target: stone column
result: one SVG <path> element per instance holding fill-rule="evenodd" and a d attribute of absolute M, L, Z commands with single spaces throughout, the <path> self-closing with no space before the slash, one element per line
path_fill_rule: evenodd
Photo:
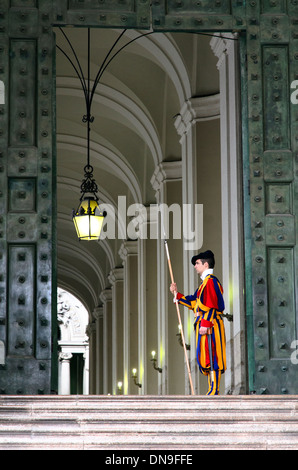
<path fill-rule="evenodd" d="M 96 348 L 97 344 L 96 333 L 96 325 L 94 321 L 93 321 L 88 324 L 86 329 L 86 333 L 89 338 L 89 394 L 99 394 L 100 392 L 96 389 L 97 379 L 97 371 L 98 365 L 96 359 Z"/>
<path fill-rule="evenodd" d="M 237 49 L 237 41 L 222 39 L 224 38 L 213 37 L 210 44 L 212 49 L 218 60 L 217 66 L 220 74 L 220 102 L 221 124 L 221 170 L 222 180 L 221 184 L 222 204 L 222 242 L 223 286 L 226 293 L 225 297 L 226 311 L 233 314 L 233 323 L 226 322 L 227 352 L 227 370 L 225 376 L 225 387 L 226 393 L 245 393 L 245 344 L 243 340 L 245 336 L 245 311 L 243 294 L 244 290 L 244 257 L 242 217 L 243 210 L 242 199 L 242 187 L 241 138 L 241 116 L 239 108 L 239 93 L 240 87 L 238 73 L 239 69 Z M 234 34 L 224 34 L 234 40 Z"/>
<path fill-rule="evenodd" d="M 178 326 L 178 320 L 175 306 L 173 302 L 173 297 L 169 290 L 170 280 L 168 265 L 165 251 L 164 240 L 159 237 L 157 248 L 157 305 L 158 327 L 158 351 L 160 367 L 163 369 L 163 373 L 159 375 L 159 393 L 164 394 L 181 394 L 185 393 L 184 379 L 185 375 L 184 368 L 184 353 L 177 340 Z M 181 161 L 175 161 L 171 162 L 162 162 L 156 169 L 151 179 L 151 183 L 156 192 L 156 198 L 158 205 L 165 204 L 168 211 L 174 210 L 174 216 L 176 229 L 182 228 L 181 193 Z M 177 240 L 173 238 L 173 231 L 171 226 L 169 232 L 169 237 L 168 244 L 175 281 L 182 291 L 183 283 L 182 269 L 183 261 L 182 257 L 183 249 L 182 233 L 180 236 L 176 231 Z M 167 226 L 166 220 L 163 220 L 164 225 Z M 182 323 L 183 321 L 183 310 L 182 313 Z"/>
<path fill-rule="evenodd" d="M 142 393 L 146 395 L 149 394 L 157 394 L 158 390 L 159 372 L 153 369 L 151 359 L 151 351 L 155 349 L 157 362 L 159 363 L 160 357 L 160 352 L 158 349 L 158 333 L 157 310 L 157 285 L 156 281 L 157 261 L 157 214 L 156 207 L 152 205 L 143 211 L 139 221 L 140 233 L 142 234 L 138 240 L 138 292 L 139 306 L 138 304 L 139 318 L 139 333 L 138 337 L 139 341 L 139 378 L 142 383 Z"/>
<path fill-rule="evenodd" d="M 60 377 L 59 384 L 59 395 L 70 395 L 71 390 L 70 389 L 70 361 L 72 357 L 72 354 L 67 352 L 62 352 L 59 354 L 60 368 L 59 373 Z"/>
<path fill-rule="evenodd" d="M 125 395 L 130 394 L 137 394 L 142 392 L 138 387 L 134 385 L 133 379 L 131 378 L 132 372 L 132 368 L 138 368 L 139 359 L 138 358 L 138 282 L 137 273 L 138 263 L 137 259 L 138 249 L 138 242 L 130 240 L 122 243 L 119 252 L 120 257 L 123 261 L 124 279 L 124 313 L 123 336 L 123 392 Z"/>
<path fill-rule="evenodd" d="M 113 342 L 112 331 L 112 289 L 106 289 L 100 293 L 100 299 L 103 303 L 103 353 L 102 351 L 103 359 L 103 394 L 112 394 L 112 346 Z"/>
<path fill-rule="evenodd" d="M 112 393 L 117 395 L 118 391 L 117 385 L 119 381 L 123 382 L 123 318 L 124 314 L 123 299 L 123 268 L 114 268 L 110 273 L 108 278 L 112 288 Z"/>
<path fill-rule="evenodd" d="M 89 395 L 89 347 L 90 346 L 86 345 L 85 351 L 83 355 L 84 362 L 83 375 L 83 395 Z"/>
<path fill-rule="evenodd" d="M 104 394 L 104 378 L 103 355 L 103 307 L 96 307 L 92 313 L 93 317 L 95 320 L 94 327 L 94 331 L 92 345 L 92 351 L 90 346 L 92 357 L 92 367 L 94 379 L 94 394 Z"/>

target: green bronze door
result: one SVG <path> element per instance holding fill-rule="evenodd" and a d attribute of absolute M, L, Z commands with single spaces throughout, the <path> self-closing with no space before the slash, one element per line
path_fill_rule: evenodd
<path fill-rule="evenodd" d="M 241 105 L 242 115 L 244 216 L 245 234 L 245 266 L 247 282 L 245 295 L 247 302 L 246 316 L 249 387 L 250 392 L 260 394 L 298 394 L 296 345 L 297 331 L 297 234 L 298 127 L 298 106 L 297 102 L 298 74 L 298 0 L 222 1 L 189 1 L 159 0 L 153 3 L 153 28 L 160 31 L 222 32 L 235 30 L 238 34 L 241 52 L 242 100 Z"/>
<path fill-rule="evenodd" d="M 0 143 L 0 310 L 0 339 L 3 350 L 0 367 L 0 394 L 41 394 L 50 393 L 55 384 L 51 382 L 54 376 L 51 372 L 52 351 L 56 349 L 51 337 L 55 337 L 55 296 L 54 267 L 55 259 L 54 230 L 55 210 L 53 184 L 55 173 L 55 155 L 53 141 L 53 122 L 55 95 L 53 84 L 53 59 L 55 55 L 50 14 L 47 1 L 14 1 L 1 2 L 0 17 L 0 80 L 4 92 L 0 106 Z M 52 306 L 54 315 L 54 325 L 52 321 Z"/>
<path fill-rule="evenodd" d="M 250 389 L 258 394 L 298 394 L 297 368 L 292 359 L 293 348 L 297 337 L 297 228 L 298 133 L 298 106 L 291 100 L 292 84 L 298 77 L 298 66 L 297 1 L 271 2 L 249 2 L 255 5 L 247 30 L 248 131 L 248 154 L 250 170 L 249 180 L 250 194 L 251 254 L 249 261 L 251 268 L 252 308 L 248 313 L 249 324 L 252 328 L 249 346 L 251 355 L 250 368 Z"/>
<path fill-rule="evenodd" d="M 57 356 L 56 247 L 55 221 L 56 217 L 55 128 L 55 42 L 53 32 L 53 25 L 95 26 L 124 28 L 128 27 L 149 28 L 149 0 L 116 2 L 112 1 L 95 2 L 91 0 L 0 0 L 0 394 L 48 394 L 57 391 Z"/>

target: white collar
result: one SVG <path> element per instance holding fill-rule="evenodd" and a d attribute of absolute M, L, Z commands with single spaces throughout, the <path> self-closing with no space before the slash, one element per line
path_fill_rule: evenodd
<path fill-rule="evenodd" d="M 201 277 L 202 281 L 208 276 L 208 275 L 213 274 L 213 269 L 209 268 L 211 269 L 206 269 L 202 274 L 200 277 Z"/>

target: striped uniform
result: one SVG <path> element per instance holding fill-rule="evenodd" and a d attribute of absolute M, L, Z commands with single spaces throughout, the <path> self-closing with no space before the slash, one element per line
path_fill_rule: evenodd
<path fill-rule="evenodd" d="M 225 307 L 223 297 L 223 289 L 220 283 L 216 277 L 210 274 L 204 280 L 200 286 L 193 295 L 185 296 L 178 293 L 176 299 L 181 304 L 193 310 L 196 316 L 194 324 L 194 328 L 196 333 L 196 354 L 199 367 L 201 373 L 208 376 L 209 386 L 207 394 L 217 395 L 219 392 L 219 387 L 221 375 L 226 369 L 226 347 L 225 334 L 223 320 L 221 315 Z M 200 335 L 199 330 L 201 326 L 203 327 L 212 328 L 212 351 L 214 374 L 214 383 L 210 382 L 210 362 L 208 344 L 208 335 Z"/>

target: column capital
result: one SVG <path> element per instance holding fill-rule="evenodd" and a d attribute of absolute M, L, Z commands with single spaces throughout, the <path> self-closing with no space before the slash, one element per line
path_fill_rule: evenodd
<path fill-rule="evenodd" d="M 163 183 L 170 180 L 174 181 L 181 180 L 182 176 L 182 163 L 181 159 L 176 161 L 166 162 L 162 162 L 156 167 L 152 177 L 150 181 L 152 186 L 154 190 L 158 191 Z"/>
<path fill-rule="evenodd" d="M 181 136 L 189 131 L 193 124 L 197 122 L 215 119 L 219 118 L 220 114 L 220 94 L 215 94 L 209 96 L 195 97 L 191 98 L 184 103 L 176 119 L 174 124 L 178 134 Z"/>
<path fill-rule="evenodd" d="M 97 307 L 93 310 L 92 315 L 95 320 L 101 319 L 99 318 L 102 318 L 103 314 L 103 307 Z"/>
<path fill-rule="evenodd" d="M 125 240 L 121 245 L 119 252 L 118 252 L 120 256 L 123 261 L 126 261 L 128 255 L 137 255 L 138 253 L 138 241 L 136 240 Z"/>
<path fill-rule="evenodd" d="M 219 35 L 213 36 L 210 42 L 210 46 L 215 56 L 219 59 L 217 63 L 217 68 L 220 69 L 222 63 L 225 57 L 229 52 L 229 50 L 232 46 L 233 44 L 233 40 L 237 38 L 238 34 L 236 32 L 235 34 L 231 33 L 224 33 L 224 36 Z"/>
<path fill-rule="evenodd" d="M 116 282 L 125 280 L 124 279 L 124 272 L 123 267 L 115 268 L 111 270 L 108 276 L 108 279 L 111 285 L 113 286 Z"/>
<path fill-rule="evenodd" d="M 96 333 L 96 326 L 95 322 L 92 322 L 88 324 L 86 328 L 86 335 L 90 338 L 95 331 Z"/>
<path fill-rule="evenodd" d="M 110 289 L 106 289 L 102 291 L 99 297 L 102 302 L 105 303 L 112 300 L 112 290 Z"/>
<path fill-rule="evenodd" d="M 64 361 L 70 361 L 73 356 L 72 353 L 68 352 L 60 352 L 59 355 L 59 360 Z"/>

